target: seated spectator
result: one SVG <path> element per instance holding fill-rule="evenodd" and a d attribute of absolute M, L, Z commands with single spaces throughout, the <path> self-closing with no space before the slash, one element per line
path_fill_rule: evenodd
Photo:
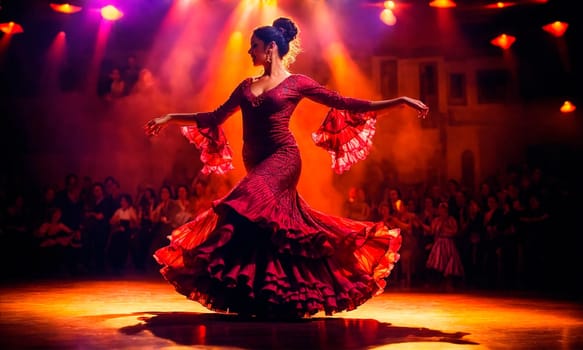
<path fill-rule="evenodd" d="M 60 273 L 66 260 L 66 250 L 70 245 L 74 234 L 73 230 L 61 221 L 62 215 L 61 209 L 57 208 L 53 208 L 49 210 L 49 218 L 36 230 L 35 235 L 39 241 L 39 256 L 38 265 L 45 274 L 50 275 L 54 275 Z"/>
<path fill-rule="evenodd" d="M 127 61 L 121 72 L 121 77 L 124 83 L 123 87 L 125 88 L 123 92 L 125 96 L 131 93 L 134 87 L 138 81 L 141 73 L 142 69 L 138 63 L 136 55 L 130 55 L 127 57 Z"/>
<path fill-rule="evenodd" d="M 122 77 L 120 70 L 118 68 L 114 68 L 110 73 L 109 78 L 110 78 L 109 91 L 106 93 L 105 98 L 108 101 L 112 101 L 116 99 L 120 98 L 126 95 L 126 84 Z"/>
<path fill-rule="evenodd" d="M 110 233 L 108 243 L 108 255 L 111 268 L 114 274 L 120 274 L 125 267 L 127 259 L 129 255 L 130 247 L 130 241 L 139 226 L 138 216 L 135 209 L 132 205 L 132 197 L 128 194 L 122 194 L 120 197 L 120 207 L 115 211 L 110 220 Z"/>

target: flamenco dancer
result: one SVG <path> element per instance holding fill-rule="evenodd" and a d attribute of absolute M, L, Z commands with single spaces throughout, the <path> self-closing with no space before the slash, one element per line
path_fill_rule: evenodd
<path fill-rule="evenodd" d="M 247 174 L 227 195 L 214 201 L 210 208 L 191 221 L 173 231 L 168 245 L 156 251 L 153 257 L 162 265 L 161 274 L 181 294 L 213 311 L 238 314 L 247 317 L 284 319 L 308 317 L 322 311 L 327 315 L 352 310 L 384 290 L 386 280 L 398 258 L 401 239 L 399 230 L 390 230 L 382 223 L 351 220 L 326 214 L 309 207 L 296 190 L 301 171 L 301 160 L 298 146 L 289 128 L 290 116 L 303 97 L 331 107 L 325 121 L 313 137 L 316 144 L 328 150 L 333 155 L 333 167 L 338 172 L 344 171 L 368 154 L 375 125 L 376 111 L 405 104 L 417 110 L 421 118 L 426 116 L 428 108 L 423 102 L 405 96 L 387 100 L 371 101 L 345 97 L 321 85 L 306 75 L 289 73 L 288 67 L 299 51 L 298 28 L 290 18 L 280 17 L 270 26 L 258 27 L 252 32 L 249 51 L 254 66 L 263 66 L 264 72 L 260 77 L 248 77 L 238 85 L 224 104 L 212 112 L 196 113 L 172 113 L 148 121 L 145 126 L 147 134 L 156 135 L 169 124 L 181 125 L 181 133 L 200 149 L 204 173 L 224 173 L 232 168 L 231 150 L 220 126 L 230 116 L 240 109 L 243 120 L 243 159 Z"/>

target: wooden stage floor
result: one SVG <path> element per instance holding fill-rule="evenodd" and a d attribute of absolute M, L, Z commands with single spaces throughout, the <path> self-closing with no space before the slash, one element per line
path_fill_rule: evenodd
<path fill-rule="evenodd" d="M 5 283 L 0 287 L 0 349 L 184 349 L 188 348 L 221 350 L 230 349 L 327 349 L 331 350 L 364 349 L 583 349 L 583 307 L 579 302 L 505 293 L 458 292 L 452 293 L 405 292 L 391 289 L 352 312 L 338 314 L 332 317 L 317 316 L 311 319 L 292 322 L 266 322 L 240 319 L 234 316 L 213 313 L 176 293 L 173 288 L 159 277 L 138 278 L 132 277 L 106 280 L 63 280 Z"/>

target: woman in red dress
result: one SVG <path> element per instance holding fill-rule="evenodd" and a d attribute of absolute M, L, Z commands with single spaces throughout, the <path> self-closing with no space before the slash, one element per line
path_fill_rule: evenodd
<path fill-rule="evenodd" d="M 384 290 L 386 279 L 397 260 L 401 239 L 398 230 L 390 230 L 380 222 L 357 221 L 325 214 L 310 207 L 295 190 L 301 173 L 301 160 L 298 146 L 289 128 L 290 117 L 300 100 L 305 97 L 332 108 L 322 126 L 313 136 L 315 143 L 332 153 L 334 169 L 339 172 L 349 169 L 351 165 L 367 156 L 374 132 L 375 116 L 374 111 L 404 104 L 416 109 L 423 118 L 429 109 L 421 101 L 407 97 L 378 101 L 370 101 L 344 97 L 304 75 L 290 73 L 286 66 L 295 58 L 298 29 L 293 21 L 287 18 L 278 18 L 269 26 L 260 27 L 254 30 L 248 52 L 255 66 L 264 66 L 264 75 L 243 80 L 235 89 L 226 102 L 213 112 L 170 114 L 150 120 L 145 127 L 147 133 L 154 135 L 170 123 L 182 125 L 181 132 L 200 149 L 204 173 L 224 173 L 232 168 L 231 151 L 220 126 L 229 116 L 240 110 L 243 118 L 243 160 L 248 174 L 225 196 L 213 202 L 212 206 L 190 222 L 172 231 L 169 245 L 156 251 L 155 258 L 162 266 L 161 273 L 180 293 L 212 310 L 256 317 L 306 317 L 322 311 L 329 315 L 336 312 L 352 310 Z"/>

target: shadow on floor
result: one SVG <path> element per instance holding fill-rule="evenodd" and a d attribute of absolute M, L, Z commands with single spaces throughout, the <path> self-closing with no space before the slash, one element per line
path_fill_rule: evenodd
<path fill-rule="evenodd" d="M 140 316 L 141 323 L 121 328 L 120 332 L 127 335 L 135 335 L 146 330 L 151 332 L 154 336 L 170 340 L 180 345 L 201 345 L 244 348 L 249 349 L 327 349 L 339 350 L 358 349 L 395 343 L 416 342 L 443 342 L 459 344 L 478 344 L 471 341 L 463 339 L 468 333 L 459 332 L 449 333 L 426 328 L 400 327 L 370 319 L 354 319 L 326 317 L 284 322 L 272 322 L 241 318 L 235 315 L 178 312 L 166 313 L 142 313 L 150 316 Z"/>

